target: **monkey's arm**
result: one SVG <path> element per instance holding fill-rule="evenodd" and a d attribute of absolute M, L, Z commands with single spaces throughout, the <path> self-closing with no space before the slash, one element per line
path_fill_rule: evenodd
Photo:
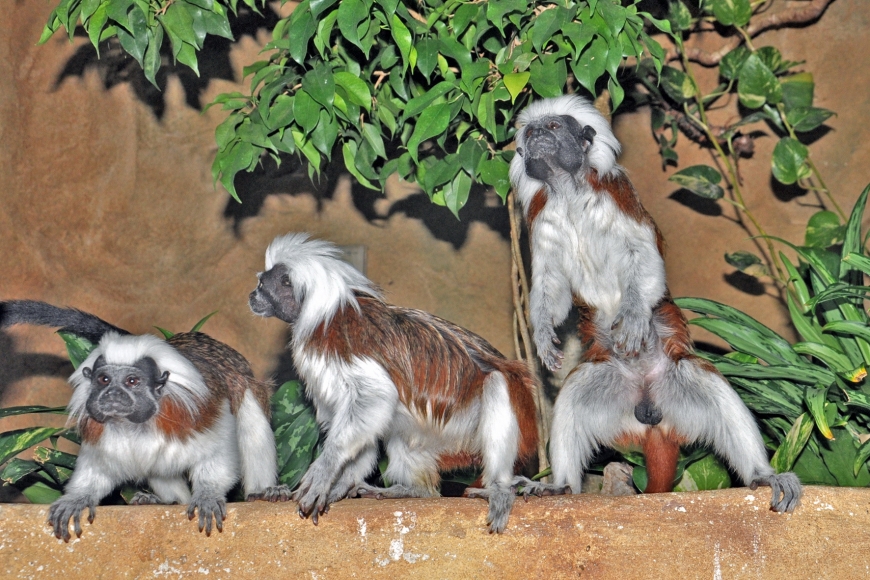
<path fill-rule="evenodd" d="M 572 303 L 572 292 L 570 284 L 562 269 L 563 255 L 565 242 L 549 223 L 537 223 L 532 233 L 532 283 L 530 291 L 530 316 L 533 329 L 533 339 L 540 358 L 545 367 L 554 372 L 562 366 L 563 352 L 555 346 L 560 343 L 554 328 L 564 321 L 570 311 Z"/>
<path fill-rule="evenodd" d="M 75 469 L 65 489 L 65 494 L 51 505 L 48 515 L 48 524 L 52 526 L 56 538 L 62 539 L 66 542 L 70 541 L 69 520 L 73 520 L 74 531 L 77 537 L 81 537 L 81 511 L 88 507 L 88 522 L 93 523 L 95 516 L 95 509 L 100 500 L 111 492 L 121 481 L 114 478 L 104 467 L 98 459 L 98 453 L 88 446 L 84 444 L 79 453 Z"/>
<path fill-rule="evenodd" d="M 615 351 L 624 356 L 634 357 L 638 355 L 648 341 L 650 335 L 653 308 L 658 304 L 667 291 L 665 276 L 664 261 L 656 246 L 654 229 L 651 225 L 633 223 L 626 226 L 621 224 L 614 227 L 626 227 L 627 231 L 623 239 L 624 246 L 613 266 L 622 288 L 622 294 L 618 309 L 611 325 L 612 337 Z"/>
<path fill-rule="evenodd" d="M 188 518 L 192 520 L 198 514 L 198 528 L 209 536 L 212 530 L 213 521 L 218 531 L 222 531 L 223 522 L 226 518 L 226 495 L 239 478 L 239 459 L 237 449 L 225 449 L 224 442 L 231 440 L 229 436 L 210 434 L 202 439 L 208 438 L 209 449 L 204 450 L 206 454 L 189 470 L 193 493 L 187 511 Z M 222 422 L 212 427 L 216 431 L 225 428 L 226 424 Z M 229 429 L 233 428 L 233 423 L 229 422 Z M 230 415 L 227 409 L 225 417 Z"/>
<path fill-rule="evenodd" d="M 91 314 L 75 309 L 57 307 L 44 302 L 28 300 L 13 300 L 0 303 L 0 329 L 17 324 L 31 324 L 59 328 L 61 332 L 67 332 L 84 338 L 96 344 L 106 332 L 113 331 L 123 335 L 129 333 Z"/>
<path fill-rule="evenodd" d="M 387 432 L 398 404 L 398 394 L 395 386 L 384 369 L 376 362 L 367 358 L 357 358 L 350 364 L 334 373 L 324 373 L 324 382 L 316 387 L 334 402 L 321 455 L 313 462 L 303 477 L 293 497 L 298 503 L 300 516 L 305 517 L 311 516 L 314 523 L 318 523 L 318 516 L 327 510 L 331 490 L 349 464 L 361 455 L 367 454 L 376 448 L 378 440 Z"/>

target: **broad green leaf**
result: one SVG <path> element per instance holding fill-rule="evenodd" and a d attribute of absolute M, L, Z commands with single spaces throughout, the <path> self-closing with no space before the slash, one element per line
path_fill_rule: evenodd
<path fill-rule="evenodd" d="M 807 109 L 812 107 L 814 95 L 814 82 L 812 73 L 806 72 L 794 74 L 785 76 L 780 79 L 782 90 L 782 100 L 786 111 L 790 113 L 793 109 L 802 108 Z"/>
<path fill-rule="evenodd" d="M 750 54 L 739 71 L 738 78 L 738 94 L 741 104 L 752 109 L 757 109 L 766 103 L 777 104 L 782 98 L 782 90 L 778 80 L 770 70 L 756 54 Z"/>
<path fill-rule="evenodd" d="M 866 323 L 855 321 L 841 320 L 827 323 L 822 328 L 822 332 L 835 333 L 861 338 L 870 342 L 870 326 Z"/>
<path fill-rule="evenodd" d="M 812 433 L 815 423 L 812 417 L 806 413 L 802 413 L 794 422 L 786 437 L 785 441 L 778 447 L 771 460 L 771 464 L 777 473 L 781 473 L 791 471 L 798 457 L 805 447 Z"/>
<path fill-rule="evenodd" d="M 661 73 L 661 81 L 660 86 L 670 97 L 681 103 L 695 96 L 696 91 L 691 79 L 685 72 L 670 66 L 663 66 Z"/>
<path fill-rule="evenodd" d="M 38 482 L 21 491 L 22 493 L 32 504 L 51 504 L 62 496 L 62 492 L 58 489 L 53 488 L 42 482 Z"/>
<path fill-rule="evenodd" d="M 317 29 L 317 23 L 309 10 L 304 10 L 305 3 L 304 2 L 298 6 L 299 10 L 294 10 L 290 18 L 290 25 L 287 30 L 287 37 L 289 41 L 289 51 L 291 58 L 299 64 L 304 65 L 308 51 L 308 44 L 310 40 L 314 35 Z"/>
<path fill-rule="evenodd" d="M 804 245 L 813 247 L 826 248 L 831 246 L 836 242 L 842 239 L 845 229 L 840 223 L 839 218 L 836 213 L 829 211 L 819 211 L 810 217 L 806 228 Z"/>
<path fill-rule="evenodd" d="M 58 334 L 64 341 L 67 348 L 67 352 L 73 367 L 77 369 L 82 363 L 96 347 L 96 345 L 84 338 L 75 335 L 71 333 L 59 331 Z"/>
<path fill-rule="evenodd" d="M 12 458 L 6 465 L 0 473 L 0 479 L 5 484 L 15 484 L 21 479 L 29 475 L 42 469 L 41 465 L 35 461 Z"/>
<path fill-rule="evenodd" d="M 451 24 L 455 37 L 461 35 L 465 30 L 472 20 L 476 19 L 480 11 L 481 4 L 468 3 L 466 4 L 461 4 L 452 15 Z"/>
<path fill-rule="evenodd" d="M 443 103 L 427 108 L 421 113 L 418 118 L 412 134 L 407 144 L 407 148 L 413 159 L 417 161 L 418 148 L 423 141 L 441 135 L 447 128 L 451 119 L 451 109 L 449 103 Z"/>
<path fill-rule="evenodd" d="M 774 177 L 780 182 L 787 185 L 792 184 L 803 178 L 809 177 L 812 173 L 805 163 L 808 156 L 808 148 L 799 141 L 790 137 L 784 137 L 775 145 L 771 163 Z"/>
<path fill-rule="evenodd" d="M 531 63 L 530 68 L 531 75 L 529 83 L 534 91 L 542 97 L 547 98 L 560 96 L 564 93 L 564 89 L 567 79 L 567 67 L 565 59 L 560 59 L 556 54 L 546 54 Z"/>
<path fill-rule="evenodd" d="M 678 298 L 674 301 L 680 308 L 692 311 L 701 314 L 713 316 L 735 323 L 740 326 L 745 326 L 754 330 L 763 336 L 786 343 L 788 342 L 773 331 L 750 316 L 735 308 L 715 301 L 701 298 L 696 298 L 687 297 L 683 298 Z"/>
<path fill-rule="evenodd" d="M 624 90 L 615 78 L 612 77 L 608 79 L 608 90 L 610 91 L 612 107 L 612 111 L 617 110 L 624 98 Z"/>
<path fill-rule="evenodd" d="M 445 201 L 446 205 L 451 211 L 459 220 L 459 211 L 467 202 L 472 182 L 471 177 L 464 171 L 460 171 L 454 179 L 450 188 L 445 188 Z"/>
<path fill-rule="evenodd" d="M 713 333 L 729 343 L 735 350 L 755 356 L 772 365 L 779 364 L 788 364 L 801 365 L 805 363 L 796 353 L 788 342 L 780 338 L 773 338 L 762 334 L 750 327 L 742 326 L 726 320 L 702 317 L 698 317 L 689 322 L 694 325 L 705 329 Z"/>
<path fill-rule="evenodd" d="M 870 438 L 861 444 L 857 451 L 853 466 L 853 474 L 857 477 L 859 472 L 870 457 Z"/>
<path fill-rule="evenodd" d="M 316 126 L 319 121 L 321 107 L 312 97 L 309 93 L 304 90 L 300 90 L 295 93 L 293 104 L 293 116 L 295 121 L 306 133 L 310 133 Z"/>
<path fill-rule="evenodd" d="M 449 92 L 455 88 L 455 84 L 447 81 L 442 81 L 426 92 L 408 101 L 403 111 L 402 120 L 405 121 L 414 117 L 419 113 L 425 110 L 437 99 L 444 96 Z"/>
<path fill-rule="evenodd" d="M 313 70 L 308 71 L 302 78 L 302 89 L 306 92 L 316 101 L 325 107 L 331 108 L 334 102 L 335 90 L 335 81 L 332 71 L 328 65 L 316 65 Z"/>
<path fill-rule="evenodd" d="M 543 10 L 533 21 L 529 34 L 531 40 L 536 52 L 541 53 L 544 47 L 553 37 L 556 32 L 560 30 L 563 25 L 569 18 L 569 11 L 565 8 L 554 5 L 550 5 L 547 9 Z M 623 15 L 622 19 L 624 23 L 625 18 Z"/>
<path fill-rule="evenodd" d="M 717 184 L 723 179 L 721 175 L 715 168 L 705 165 L 694 165 L 677 172 L 670 177 L 668 181 L 672 181 L 702 197 L 710 199 L 719 199 L 723 197 L 724 193 L 723 188 Z"/>
<path fill-rule="evenodd" d="M 429 38 L 422 38 L 415 46 L 417 53 L 417 60 L 416 64 L 419 71 L 428 79 L 437 65 L 438 48 L 439 44 L 437 40 Z M 474 6 L 474 9 L 477 10 L 476 5 L 466 4 L 462 6 Z"/>
<path fill-rule="evenodd" d="M 838 485 L 844 486 L 863 487 L 870 485 L 870 474 L 866 464 L 861 465 L 856 476 L 854 468 L 858 452 L 857 444 L 851 435 L 844 429 L 833 429 L 835 439 L 824 443 L 821 447 L 822 459 L 832 475 L 836 478 Z"/>
<path fill-rule="evenodd" d="M 862 192 L 854 205 L 846 226 L 841 255 L 845 258 L 848 254 L 859 255 L 864 254 L 861 236 L 861 224 L 870 191 L 870 184 Z M 851 268 L 845 268 L 841 262 L 840 269 L 840 279 L 855 284 L 863 282 L 858 278 L 853 276 L 850 272 Z"/>
<path fill-rule="evenodd" d="M 748 23 L 752 15 L 752 9 L 749 0 L 709 0 L 707 4 L 718 21 L 725 26 L 730 26 L 743 27 Z"/>
<path fill-rule="evenodd" d="M 413 66 L 412 60 L 413 42 L 413 36 L 398 14 L 394 14 L 391 21 L 391 33 L 396 45 L 399 49 L 404 65 L 403 70 L 407 69 L 409 66 Z"/>
<path fill-rule="evenodd" d="M 367 83 L 354 74 L 343 71 L 339 71 L 334 74 L 334 80 L 336 85 L 341 87 L 346 91 L 350 101 L 366 109 L 366 111 L 371 111 L 372 97 Z"/>
<path fill-rule="evenodd" d="M 511 73 L 504 75 L 503 80 L 505 86 L 508 90 L 511 96 L 511 103 L 513 104 L 518 96 L 528 83 L 531 73 L 527 72 L 521 72 L 519 73 Z"/>
<path fill-rule="evenodd" d="M 319 120 L 318 124 L 310 135 L 311 141 L 318 150 L 325 156 L 329 158 L 338 134 L 338 126 L 336 120 L 330 116 L 326 110 L 321 110 L 319 116 Z"/>
<path fill-rule="evenodd" d="M 752 253 L 747 251 L 740 251 L 727 254 L 724 257 L 727 263 L 741 271 L 745 271 L 752 266 L 762 264 L 762 261 L 759 257 Z"/>
<path fill-rule="evenodd" d="M 502 36 L 505 33 L 504 28 L 505 26 L 504 17 L 514 12 L 525 12 L 529 5 L 525 0 L 490 0 L 486 5 L 486 16 L 489 21 L 497 27 Z"/>
<path fill-rule="evenodd" d="M 669 11 L 667 19 L 674 33 L 678 33 L 682 31 L 687 30 L 692 26 L 693 19 L 691 13 L 682 1 L 677 1 L 673 2 L 669 2 Z"/>
<path fill-rule="evenodd" d="M 385 149 L 383 138 L 379 130 L 374 124 L 367 123 L 362 126 L 361 132 L 364 138 L 372 148 L 377 156 L 378 156 L 386 160 L 387 156 Z"/>
<path fill-rule="evenodd" d="M 731 487 L 731 480 L 726 467 L 712 453 L 707 455 L 703 458 L 687 466 L 684 471 L 683 476 L 679 483 L 675 486 L 674 491 L 683 491 L 706 490 L 725 489 Z"/>
<path fill-rule="evenodd" d="M 721 60 L 719 65 L 720 75 L 724 78 L 730 80 L 736 80 L 740 71 L 747 59 L 752 52 L 742 44 L 725 55 Z"/>
<path fill-rule="evenodd" d="M 146 77 L 155 87 L 159 88 L 156 81 L 156 74 L 160 66 L 160 51 L 163 41 L 163 29 L 161 25 L 156 24 L 148 29 L 148 43 L 143 60 L 143 71 Z"/>
<path fill-rule="evenodd" d="M 488 92 L 481 95 L 480 101 L 478 106 L 477 117 L 481 127 L 482 127 L 492 136 L 493 140 L 497 140 L 498 131 L 495 104 L 493 92 Z"/>
<path fill-rule="evenodd" d="M 337 2 L 339 0 L 310 0 L 309 5 L 312 16 L 316 18 Z"/>
<path fill-rule="evenodd" d="M 103 29 L 108 19 L 107 9 L 105 5 L 100 5 L 88 21 L 87 28 L 89 38 L 92 44 L 97 50 L 99 57 L 99 45 Z"/>
<path fill-rule="evenodd" d="M 796 107 L 789 110 L 785 118 L 795 131 L 800 132 L 812 131 L 820 126 L 829 118 L 834 115 L 834 112 L 826 109 L 813 107 Z"/>
<path fill-rule="evenodd" d="M 781 379 L 806 384 L 831 384 L 836 380 L 836 376 L 833 372 L 826 370 L 821 367 L 812 365 L 803 366 L 793 365 L 747 365 L 729 361 L 723 357 L 715 362 L 716 367 L 723 375 L 759 379 Z"/>
<path fill-rule="evenodd" d="M 354 141 L 350 140 L 343 143 L 342 148 L 343 159 L 346 167 L 351 174 L 364 186 L 373 190 L 377 190 L 381 189 L 372 184 L 360 171 L 356 164 L 357 160 L 358 144 Z"/>
<path fill-rule="evenodd" d="M 599 36 L 582 52 L 579 58 L 573 61 L 571 67 L 578 82 L 592 94 L 596 94 L 595 85 L 599 77 L 605 72 L 607 55 L 609 50 L 608 45 L 605 39 Z"/>
<path fill-rule="evenodd" d="M 338 6 L 338 14 L 337 21 L 342 37 L 364 51 L 365 50 L 361 42 L 358 28 L 361 22 L 368 17 L 368 10 L 364 2 L 360 0 L 342 0 Z"/>
<path fill-rule="evenodd" d="M 499 196 L 504 201 L 510 189 L 509 170 L 509 164 L 499 158 L 482 161 L 480 165 L 480 179 L 485 183 L 494 187 Z"/>

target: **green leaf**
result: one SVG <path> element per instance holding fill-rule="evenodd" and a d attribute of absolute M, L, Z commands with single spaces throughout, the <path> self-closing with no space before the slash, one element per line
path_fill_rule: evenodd
<path fill-rule="evenodd" d="M 0 479 L 5 484 L 14 484 L 23 478 L 42 469 L 41 465 L 34 461 L 12 458 L 6 465 L 0 473 Z"/>
<path fill-rule="evenodd" d="M 411 64 L 411 52 L 413 49 L 413 37 L 410 31 L 402 21 L 398 14 L 392 15 L 390 31 L 397 47 L 398 47 L 403 61 L 403 70 L 406 70 Z"/>
<path fill-rule="evenodd" d="M 73 367 L 77 369 L 82 363 L 96 347 L 96 345 L 84 338 L 75 335 L 71 333 L 59 331 L 58 334 L 64 341 L 67 348 L 67 352 Z"/>
<path fill-rule="evenodd" d="M 830 429 L 825 413 L 825 408 L 828 386 L 816 386 L 806 388 L 805 402 L 813 418 L 818 429 L 826 439 L 831 440 L 834 436 Z"/>
<path fill-rule="evenodd" d="M 32 504 L 51 504 L 62 496 L 62 492 L 58 489 L 53 488 L 42 482 L 38 482 L 21 491 Z"/>
<path fill-rule="evenodd" d="M 843 258 L 843 262 L 848 264 L 857 268 L 866 274 L 870 275 L 870 259 L 860 254 L 850 253 Z"/>
<path fill-rule="evenodd" d="M 335 84 L 343 88 L 347 93 L 350 101 L 366 109 L 366 111 L 371 111 L 372 96 L 367 83 L 354 74 L 343 71 L 339 71 L 334 74 Z"/>
<path fill-rule="evenodd" d="M 525 12 L 529 5 L 523 0 L 490 0 L 486 5 L 486 16 L 488 20 L 497 27 L 500 33 L 504 36 L 505 32 L 504 27 L 504 17 L 513 12 Z"/>
<path fill-rule="evenodd" d="M 828 211 L 819 211 L 810 217 L 806 228 L 804 245 L 812 247 L 827 248 L 831 246 L 842 238 L 845 228 L 840 224 L 839 217 L 834 212 Z"/>
<path fill-rule="evenodd" d="M 774 338 L 766 336 L 751 327 L 739 325 L 727 320 L 701 317 L 690 320 L 690 324 L 703 328 L 715 334 L 727 342 L 735 350 L 755 356 L 772 365 L 781 364 L 807 365 L 796 353 L 788 342 L 779 337 Z"/>
<path fill-rule="evenodd" d="M 721 175 L 715 168 L 705 165 L 695 165 L 677 172 L 668 179 L 674 182 L 702 197 L 710 199 L 719 199 L 723 197 L 724 193 L 723 188 L 717 184 L 723 179 Z"/>
<path fill-rule="evenodd" d="M 724 320 L 729 321 L 741 326 L 745 326 L 768 338 L 782 341 L 788 344 L 782 337 L 750 316 L 733 307 L 711 300 L 700 298 L 678 298 L 674 301 L 680 308 L 710 316 L 715 316 Z"/>
<path fill-rule="evenodd" d="M 455 84 L 447 81 L 442 81 L 423 94 L 409 100 L 404 108 L 402 118 L 403 122 L 415 117 L 421 112 L 427 109 L 434 101 L 443 96 L 455 88 Z"/>
<path fill-rule="evenodd" d="M 551 8 L 544 10 L 534 19 L 529 35 L 536 52 L 541 53 L 543 48 L 561 28 L 568 19 L 570 13 L 567 9 L 553 5 Z M 622 19 L 624 23 L 625 18 L 623 15 Z"/>
<path fill-rule="evenodd" d="M 864 188 L 856 201 L 846 225 L 846 229 L 843 241 L 843 246 L 841 254 L 844 258 L 850 254 L 856 255 L 863 255 L 864 252 L 861 237 L 861 225 L 868 198 L 870 195 L 870 184 Z M 855 284 L 863 282 L 858 278 L 853 278 L 850 268 L 845 268 L 841 262 L 840 273 L 840 279 Z"/>
<path fill-rule="evenodd" d="M 822 459 L 831 473 L 837 479 L 837 484 L 842 486 L 865 487 L 870 483 L 870 476 L 866 464 L 861 466 L 856 476 L 854 468 L 858 452 L 856 442 L 846 429 L 833 429 L 835 439 L 824 443 L 821 450 Z"/>
<path fill-rule="evenodd" d="M 328 65 L 316 65 L 313 70 L 306 73 L 302 79 L 302 89 L 316 101 L 325 107 L 329 108 L 333 105 L 335 93 L 335 81 L 332 71 Z"/>
<path fill-rule="evenodd" d="M 216 310 L 205 316 L 196 323 L 192 328 L 190 332 L 199 332 L 206 322 L 213 316 L 219 312 Z"/>
<path fill-rule="evenodd" d="M 708 454 L 703 458 L 688 465 L 685 469 L 682 478 L 679 483 L 675 486 L 674 491 L 687 491 L 706 490 L 725 489 L 731 487 L 731 480 L 726 467 L 720 462 L 716 456 L 712 454 Z"/>
<path fill-rule="evenodd" d="M 721 60 L 719 66 L 721 76 L 729 80 L 735 80 L 747 59 L 750 56 L 751 52 L 745 45 L 740 45 L 725 55 Z"/>
<path fill-rule="evenodd" d="M 814 95 L 814 82 L 812 73 L 805 72 L 785 76 L 780 79 L 782 90 L 782 98 L 785 109 L 788 112 L 797 108 L 808 108 L 812 107 Z"/>
<path fill-rule="evenodd" d="M 692 15 L 685 4 L 681 1 L 676 1 L 674 2 L 669 2 L 669 11 L 667 19 L 674 33 L 678 33 L 685 30 L 688 30 L 692 25 L 693 20 Z"/>
<path fill-rule="evenodd" d="M 496 158 L 482 161 L 479 167 L 481 181 L 486 184 L 494 187 L 499 196 L 504 201 L 510 189 L 509 170 L 510 165 L 501 159 Z"/>
<path fill-rule="evenodd" d="M 310 40 L 314 35 L 317 29 L 317 23 L 309 10 L 304 10 L 304 2 L 298 6 L 299 10 L 294 10 L 290 18 L 290 25 L 287 30 L 287 37 L 289 41 L 289 50 L 291 58 L 299 64 L 304 65 L 308 50 L 308 44 Z"/>
<path fill-rule="evenodd" d="M 781 473 L 791 471 L 798 457 L 805 447 L 812 433 L 815 422 L 807 413 L 802 413 L 794 422 L 786 437 L 785 441 L 778 447 L 771 460 L 771 464 L 777 473 Z"/>
<path fill-rule="evenodd" d="M 0 418 L 35 413 L 58 414 L 66 415 L 67 413 L 66 407 L 48 407 L 37 405 L 31 406 L 18 406 L 14 407 L 0 408 Z"/>
<path fill-rule="evenodd" d="M 370 123 L 368 123 L 362 126 L 362 134 L 364 138 L 371 146 L 375 153 L 375 154 L 384 159 L 387 159 L 384 142 L 381 133 L 376 126 Z"/>
<path fill-rule="evenodd" d="M 64 428 L 40 427 L 33 427 L 31 428 L 19 429 L 0 433 L 0 464 L 4 463 L 12 457 L 25 450 L 51 437 L 64 430 Z"/>
<path fill-rule="evenodd" d="M 420 114 L 410 138 L 407 144 L 407 148 L 413 159 L 417 161 L 418 148 L 423 141 L 441 135 L 447 128 L 451 119 L 451 109 L 449 104 L 443 103 L 426 109 Z"/>
<path fill-rule="evenodd" d="M 517 97 L 527 85 L 530 77 L 532 73 L 526 72 L 522 72 L 518 73 L 511 73 L 504 75 L 503 80 L 505 86 L 508 90 L 511 96 L 511 104 L 515 102 Z"/>
<path fill-rule="evenodd" d="M 160 51 L 163 41 L 163 28 L 158 24 L 149 28 L 147 33 L 148 41 L 143 60 L 143 71 L 147 79 L 153 85 L 159 89 L 156 80 L 156 74 L 161 64 Z"/>
<path fill-rule="evenodd" d="M 293 113 L 294 119 L 302 128 L 306 133 L 310 133 L 316 126 L 319 121 L 321 108 L 308 92 L 304 90 L 296 91 L 293 104 Z"/>
<path fill-rule="evenodd" d="M 598 79 L 606 70 L 606 60 L 609 49 L 606 40 L 598 35 L 587 49 L 583 51 L 579 58 L 572 62 L 572 70 L 578 82 L 592 94 L 596 94 L 595 86 Z"/>
<path fill-rule="evenodd" d="M 481 95 L 480 101 L 478 106 L 477 117 L 480 125 L 492 136 L 493 140 L 497 140 L 498 132 L 494 95 L 491 91 Z"/>
<path fill-rule="evenodd" d="M 870 343 L 870 327 L 867 323 L 847 320 L 831 321 L 822 327 L 822 331 L 828 333 L 836 333 L 848 336 L 861 338 Z"/>
<path fill-rule="evenodd" d="M 682 71 L 673 67 L 667 66 L 663 66 L 661 73 L 661 81 L 660 86 L 670 97 L 680 103 L 684 102 L 695 96 L 696 92 L 694 85 L 688 75 Z"/>
<path fill-rule="evenodd" d="M 758 108 L 766 103 L 777 104 L 782 98 L 782 89 L 778 80 L 771 71 L 756 54 L 751 54 L 743 64 L 738 75 L 738 94 L 741 104 L 752 109 Z"/>
<path fill-rule="evenodd" d="M 437 40 L 430 38 L 422 38 L 415 46 L 417 50 L 417 68 L 428 80 L 437 65 L 438 48 L 439 44 Z M 477 5 L 466 4 L 462 6 L 472 6 L 476 12 Z"/>
<path fill-rule="evenodd" d="M 775 145 L 771 164 L 774 177 L 780 182 L 787 185 L 792 184 L 803 178 L 809 177 L 812 173 L 805 163 L 808 156 L 808 148 L 799 141 L 790 137 L 784 137 Z"/>
<path fill-rule="evenodd" d="M 856 478 L 859 472 L 870 457 L 870 438 L 861 444 L 858 449 L 856 455 L 853 466 L 853 473 Z"/>
<path fill-rule="evenodd" d="M 730 26 L 743 27 L 748 23 L 752 15 L 752 9 L 749 0 L 709 0 L 708 4 L 717 20 L 724 26 Z"/>
<path fill-rule="evenodd" d="M 311 141 L 318 150 L 328 158 L 330 157 L 331 151 L 338 134 L 338 126 L 336 120 L 330 116 L 326 110 L 321 110 L 318 124 L 311 134 Z"/>
<path fill-rule="evenodd" d="M 160 332 L 164 337 L 167 340 L 171 338 L 175 335 L 175 333 L 168 330 L 160 327 L 158 326 L 154 326 L 154 328 Z"/>
<path fill-rule="evenodd" d="M 373 190 L 377 190 L 381 189 L 372 184 L 359 170 L 356 165 L 357 158 L 358 146 L 355 141 L 350 140 L 343 143 L 342 148 L 343 159 L 346 167 L 351 174 L 364 186 Z"/>
<path fill-rule="evenodd" d="M 315 18 L 324 12 L 333 5 L 339 0 L 310 0 L 309 4 L 311 13 Z"/>
<path fill-rule="evenodd" d="M 726 253 L 724 257 L 727 263 L 743 272 L 753 266 L 762 265 L 762 261 L 759 257 L 752 253 L 747 251 L 739 251 L 728 254 Z"/>
<path fill-rule="evenodd" d="M 337 21 L 342 37 L 356 46 L 365 51 L 360 39 L 359 30 L 359 26 L 362 21 L 368 17 L 368 10 L 364 2 L 360 0 L 342 0 L 338 6 L 338 14 Z"/>
<path fill-rule="evenodd" d="M 834 115 L 834 112 L 826 109 L 811 107 L 795 107 L 787 112 L 786 119 L 796 132 L 806 132 L 811 131 L 819 127 L 829 118 Z"/>
<path fill-rule="evenodd" d="M 105 5 L 101 4 L 93 14 L 89 20 L 87 26 L 88 35 L 92 44 L 97 50 L 99 56 L 99 43 L 103 29 L 108 19 L 107 9 Z"/>
<path fill-rule="evenodd" d="M 454 179 L 450 187 L 445 189 L 445 201 L 446 205 L 451 211 L 459 220 L 459 211 L 467 202 L 469 196 L 472 180 L 470 176 L 464 171 L 460 171 Z"/>

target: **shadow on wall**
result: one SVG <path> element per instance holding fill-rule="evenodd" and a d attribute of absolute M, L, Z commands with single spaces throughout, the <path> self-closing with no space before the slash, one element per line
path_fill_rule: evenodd
<path fill-rule="evenodd" d="M 16 348 L 16 341 L 12 336 L 5 332 L 0 331 L 0 398 L 4 394 L 7 388 L 18 381 L 37 376 L 67 379 L 71 375 L 74 369 L 67 358 L 49 354 L 18 352 Z"/>

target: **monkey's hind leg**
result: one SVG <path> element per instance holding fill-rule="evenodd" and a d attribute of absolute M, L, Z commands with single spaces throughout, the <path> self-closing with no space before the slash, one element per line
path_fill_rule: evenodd
<path fill-rule="evenodd" d="M 725 459 L 744 484 L 754 488 L 760 485 L 770 486 L 772 490 L 771 508 L 778 512 L 792 512 L 799 504 L 802 491 L 798 478 L 792 473 L 776 474 L 770 465 L 762 438 L 754 418 L 733 389 L 711 365 L 696 357 L 690 357 L 670 365 L 665 378 L 651 387 L 654 398 L 678 432 L 689 441 L 697 441 L 711 444 L 718 455 Z"/>
<path fill-rule="evenodd" d="M 272 502 L 287 501 L 291 498 L 291 489 L 285 485 L 279 485 L 277 479 L 277 457 L 274 435 L 269 420 L 257 401 L 252 389 L 247 389 L 236 415 L 236 437 L 238 442 L 243 484 L 247 501 L 263 500 Z"/>
<path fill-rule="evenodd" d="M 384 474 L 384 479 L 391 484 L 387 487 L 371 486 L 363 482 L 355 486 L 354 495 L 361 498 L 390 499 L 425 497 L 439 497 L 439 486 L 440 478 L 433 450 L 426 447 L 412 447 L 409 442 L 418 428 L 410 419 L 400 417 L 396 419 L 391 435 L 385 442 L 386 453 L 389 459 L 388 466 Z"/>

